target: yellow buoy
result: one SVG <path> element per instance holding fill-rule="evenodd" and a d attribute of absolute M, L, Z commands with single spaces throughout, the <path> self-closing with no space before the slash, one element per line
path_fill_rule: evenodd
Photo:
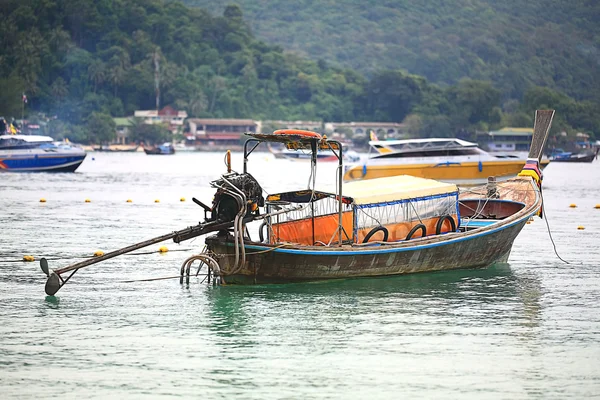
<path fill-rule="evenodd" d="M 168 252 L 168 248 L 165 246 L 161 246 L 158 251 L 161 253 L 165 253 Z"/>
<path fill-rule="evenodd" d="M 24 255 L 23 257 L 23 261 L 30 262 L 36 261 L 35 260 L 35 258 L 33 256 L 29 255 Z"/>
<path fill-rule="evenodd" d="M 41 198 L 39 201 L 39 202 L 44 203 L 46 202 L 46 199 L 45 198 Z"/>
<path fill-rule="evenodd" d="M 180 200 L 180 202 L 184 202 L 187 200 L 183 197 L 181 197 Z"/>
<path fill-rule="evenodd" d="M 583 226 L 578 226 L 577 229 L 579 230 L 583 230 L 586 228 Z"/>
<path fill-rule="evenodd" d="M 86 204 L 87 203 L 90 203 L 92 201 L 89 199 L 85 199 Z"/>
<path fill-rule="evenodd" d="M 161 201 L 159 199 L 154 199 L 156 200 L 153 202 L 158 203 Z"/>
<path fill-rule="evenodd" d="M 132 200 L 131 199 L 127 199 L 126 202 L 128 203 L 132 203 Z"/>
<path fill-rule="evenodd" d="M 103 256 L 104 254 L 104 252 L 100 250 L 96 250 L 98 251 L 94 252 L 94 256 L 97 257 Z"/>
<path fill-rule="evenodd" d="M 568 206 L 571 208 L 576 208 L 577 206 L 577 205 L 573 203 Z"/>

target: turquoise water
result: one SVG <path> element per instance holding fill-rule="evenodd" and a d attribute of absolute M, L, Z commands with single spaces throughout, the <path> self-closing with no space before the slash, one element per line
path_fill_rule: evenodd
<path fill-rule="evenodd" d="M 126 281 L 177 275 L 184 259 L 203 248 L 202 238 L 178 244 L 164 242 L 170 251 L 159 255 L 157 244 L 145 249 L 152 254 L 123 256 L 80 270 L 54 298 L 44 294 L 45 278 L 36 260 L 45 255 L 53 268 L 63 267 L 101 250 L 106 252 L 192 225 L 203 219 L 203 210 L 190 201 L 194 196 L 207 203 L 213 198 L 207 183 L 224 171 L 222 153 L 197 153 L 156 156 L 135 153 L 125 154 L 91 153 L 76 174 L 0 174 L 0 288 L 0 392 L 4 398 L 153 398 L 157 397 L 278 399 L 285 398 L 359 398 L 576 399 L 600 397 L 600 208 L 600 164 L 552 164 L 545 170 L 544 197 L 548 220 L 556 247 L 566 264 L 556 257 L 543 219 L 527 225 L 515 243 L 508 263 L 485 269 L 424 274 L 392 278 L 350 280 L 304 284 L 212 287 L 193 277 L 189 285 L 180 285 L 178 279 L 131 283 Z M 263 152 L 251 156 L 250 169 L 268 192 L 305 187 L 308 180 L 308 164 L 275 159 Z M 319 165 L 319 181 L 326 183 L 334 181 L 334 164 Z M 35 256 L 35 263 L 20 262 L 25 254 Z M 234 169 L 241 170 L 239 155 L 234 155 Z"/>

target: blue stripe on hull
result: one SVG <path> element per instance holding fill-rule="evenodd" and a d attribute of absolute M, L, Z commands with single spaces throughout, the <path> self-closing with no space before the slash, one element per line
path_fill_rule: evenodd
<path fill-rule="evenodd" d="M 0 171 L 27 171 L 31 172 L 44 171 L 73 171 L 82 163 L 86 156 L 85 153 L 84 155 L 72 156 L 62 156 L 40 157 L 38 156 L 26 158 L 9 158 L 1 160 L 7 168 L 5 169 L 0 169 Z"/>
<path fill-rule="evenodd" d="M 454 244 L 459 242 L 472 240 L 482 236 L 493 234 L 513 226 L 517 224 L 522 223 L 534 215 L 536 213 L 530 213 L 510 223 L 487 231 L 475 232 L 472 234 L 450 239 L 445 241 L 438 242 L 407 247 L 389 247 L 378 245 L 374 245 L 374 250 L 368 250 L 364 248 L 352 250 L 336 251 L 321 251 L 294 249 L 278 248 L 273 249 L 269 247 L 257 245 L 252 245 L 246 244 L 245 247 L 247 250 L 260 251 L 272 251 L 275 253 L 281 253 L 294 254 L 308 256 L 316 255 L 323 256 L 344 256 L 367 255 L 376 255 L 388 253 L 413 251 Z M 227 243 L 227 246 L 233 247 L 233 243 Z"/>

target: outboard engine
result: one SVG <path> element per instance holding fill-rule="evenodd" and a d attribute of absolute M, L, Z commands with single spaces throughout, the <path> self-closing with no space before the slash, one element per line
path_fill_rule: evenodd
<path fill-rule="evenodd" d="M 234 221 L 243 206 L 245 208 L 244 216 L 254 212 L 258 213 L 258 208 L 264 206 L 264 198 L 262 195 L 262 188 L 254 177 L 248 173 L 242 173 L 232 172 L 222 176 L 220 179 L 211 182 L 211 186 L 217 188 L 216 192 L 213 199 L 211 217 L 207 220 L 212 221 L 225 222 Z"/>

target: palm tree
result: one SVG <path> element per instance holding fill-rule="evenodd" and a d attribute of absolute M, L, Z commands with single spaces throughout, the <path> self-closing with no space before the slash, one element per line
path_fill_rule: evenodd
<path fill-rule="evenodd" d="M 215 76 L 211 79 L 210 83 L 212 87 L 212 99 L 211 99 L 208 112 L 211 114 L 217 101 L 220 96 L 220 92 L 227 88 L 227 81 L 225 77 L 219 76 Z"/>
<path fill-rule="evenodd" d="M 59 27 L 57 27 L 50 30 L 48 34 L 48 42 L 54 52 L 62 53 L 66 52 L 71 45 L 72 45 L 70 36 L 68 32 Z"/>
<path fill-rule="evenodd" d="M 115 98 L 117 95 L 117 88 L 123 83 L 125 75 L 125 70 L 121 67 L 120 63 L 119 65 L 116 65 L 108 70 L 108 80 L 113 84 L 114 94 Z"/>
<path fill-rule="evenodd" d="M 60 100 L 67 96 L 68 92 L 68 87 L 66 83 L 62 77 L 58 77 L 52 84 L 50 89 L 53 96 L 59 100 Z"/>
<path fill-rule="evenodd" d="M 98 85 L 104 82 L 106 73 L 106 67 L 104 63 L 100 60 L 96 60 L 92 62 L 88 68 L 88 76 L 90 80 L 94 82 L 94 94 L 97 90 Z"/>

